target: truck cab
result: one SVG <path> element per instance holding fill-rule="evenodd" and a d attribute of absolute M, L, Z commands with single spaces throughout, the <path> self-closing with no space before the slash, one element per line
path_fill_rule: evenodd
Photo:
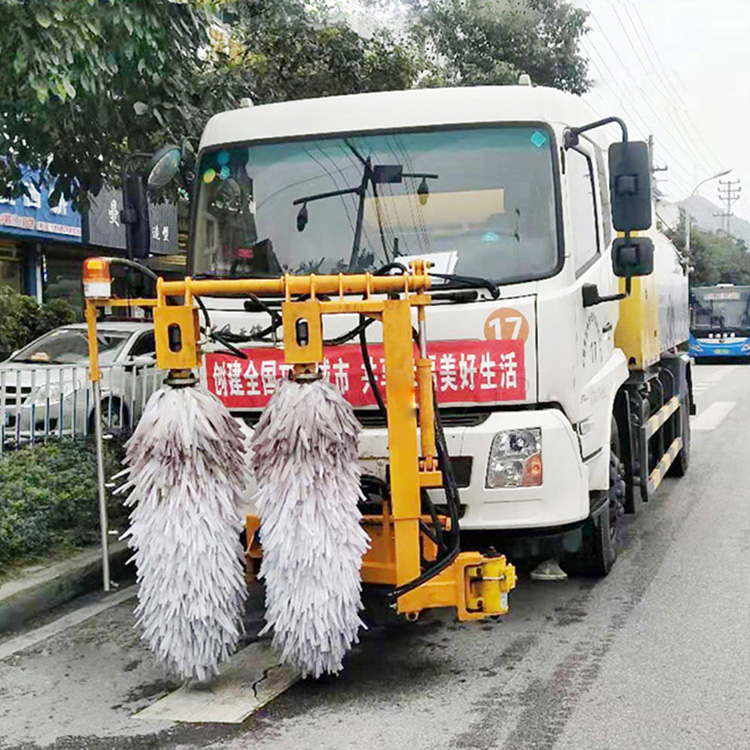
<path fill-rule="evenodd" d="M 608 132 L 604 127 L 576 130 L 597 119 L 579 98 L 556 90 L 527 86 L 419 90 L 356 95 L 243 108 L 214 116 L 205 128 L 198 155 L 188 272 L 194 279 L 291 274 L 397 273 L 418 257 L 431 262 L 434 280 L 426 324 L 442 420 L 461 495 L 461 527 L 465 545 L 492 543 L 513 555 L 563 559 L 586 572 L 607 573 L 616 557 L 618 520 L 649 499 L 667 471 L 685 472 L 689 453 L 690 363 L 683 349 L 688 336 L 687 274 L 673 245 L 651 228 L 618 242 L 615 226 Z M 205 298 L 214 332 L 246 355 L 241 360 L 219 345 L 205 357 L 205 383 L 251 431 L 286 367 L 277 336 L 281 300 Z M 326 355 L 322 373 L 352 402 L 363 427 L 359 450 L 365 472 L 383 479 L 388 475 L 387 431 L 376 406 L 363 357 L 357 316 L 339 315 L 325 321 Z M 364 332 L 371 370 L 377 380 L 384 377 L 376 325 Z M 633 274 L 622 273 L 618 247 L 629 250 Z M 430 490 L 439 509 L 442 491 Z"/>

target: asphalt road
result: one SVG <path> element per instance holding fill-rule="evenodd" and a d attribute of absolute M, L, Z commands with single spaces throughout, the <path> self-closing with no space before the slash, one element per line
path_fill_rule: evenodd
<path fill-rule="evenodd" d="M 297 684 L 241 725 L 177 725 L 136 719 L 131 715 L 175 688 L 141 644 L 133 627 L 132 598 L 0 661 L 0 748 L 204 748 L 276 750 L 289 749 L 527 750 L 750 748 L 750 428 L 750 367 L 702 366 L 695 373 L 699 417 L 694 422 L 692 464 L 685 480 L 667 479 L 649 508 L 625 522 L 624 547 L 614 571 L 602 581 L 573 578 L 562 584 L 538 583 L 524 577 L 511 597 L 511 613 L 499 622 L 459 625 L 446 616 L 398 628 L 370 630 L 352 654 L 343 677 Z"/>

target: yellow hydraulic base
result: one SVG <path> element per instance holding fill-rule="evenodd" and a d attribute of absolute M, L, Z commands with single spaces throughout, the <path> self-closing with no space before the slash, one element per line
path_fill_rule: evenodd
<path fill-rule="evenodd" d="M 508 594 L 516 585 L 516 570 L 503 555 L 485 556 L 478 552 L 461 552 L 444 571 L 415 589 L 402 595 L 396 603 L 396 611 L 410 620 L 416 620 L 422 610 L 436 608 L 454 608 L 459 621 L 477 620 L 503 615 L 508 612 Z M 396 585 L 395 540 L 392 531 L 393 520 L 386 511 L 383 516 L 364 516 L 363 524 L 371 539 L 371 546 L 363 561 L 362 580 L 364 584 Z M 256 581 L 263 550 L 256 537 L 261 523 L 257 516 L 247 515 L 246 520 L 247 549 L 246 553 L 248 582 Z M 428 562 L 435 560 L 436 550 L 434 543 L 423 534 L 423 555 Z M 433 519 L 425 515 L 421 520 L 429 524 Z"/>

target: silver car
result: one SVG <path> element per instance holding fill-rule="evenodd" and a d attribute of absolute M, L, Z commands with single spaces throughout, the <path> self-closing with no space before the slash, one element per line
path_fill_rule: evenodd
<path fill-rule="evenodd" d="M 53 330 L 15 353 L 0 365 L 0 427 L 2 442 L 31 440 L 58 435 L 86 435 L 94 430 L 94 413 L 93 392 L 88 375 L 88 344 L 85 324 L 75 324 Z M 160 384 L 155 364 L 155 345 L 153 327 L 151 322 L 103 322 L 97 325 L 101 371 L 102 419 L 106 432 L 119 433 L 131 429 L 139 417 L 148 398 Z"/>

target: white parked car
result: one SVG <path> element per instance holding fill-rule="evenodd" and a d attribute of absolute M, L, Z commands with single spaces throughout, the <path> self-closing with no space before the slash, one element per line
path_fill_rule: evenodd
<path fill-rule="evenodd" d="M 85 323 L 56 328 L 15 353 L 0 365 L 0 427 L 4 434 L 4 440 L 38 438 L 49 435 L 78 435 L 91 433 L 94 428 L 93 391 L 88 376 L 88 343 Z M 150 322 L 105 322 L 98 324 L 99 356 L 102 373 L 102 420 L 106 430 L 115 434 L 131 428 L 139 417 L 148 398 L 160 384 L 155 364 L 155 346 L 153 326 Z"/>

